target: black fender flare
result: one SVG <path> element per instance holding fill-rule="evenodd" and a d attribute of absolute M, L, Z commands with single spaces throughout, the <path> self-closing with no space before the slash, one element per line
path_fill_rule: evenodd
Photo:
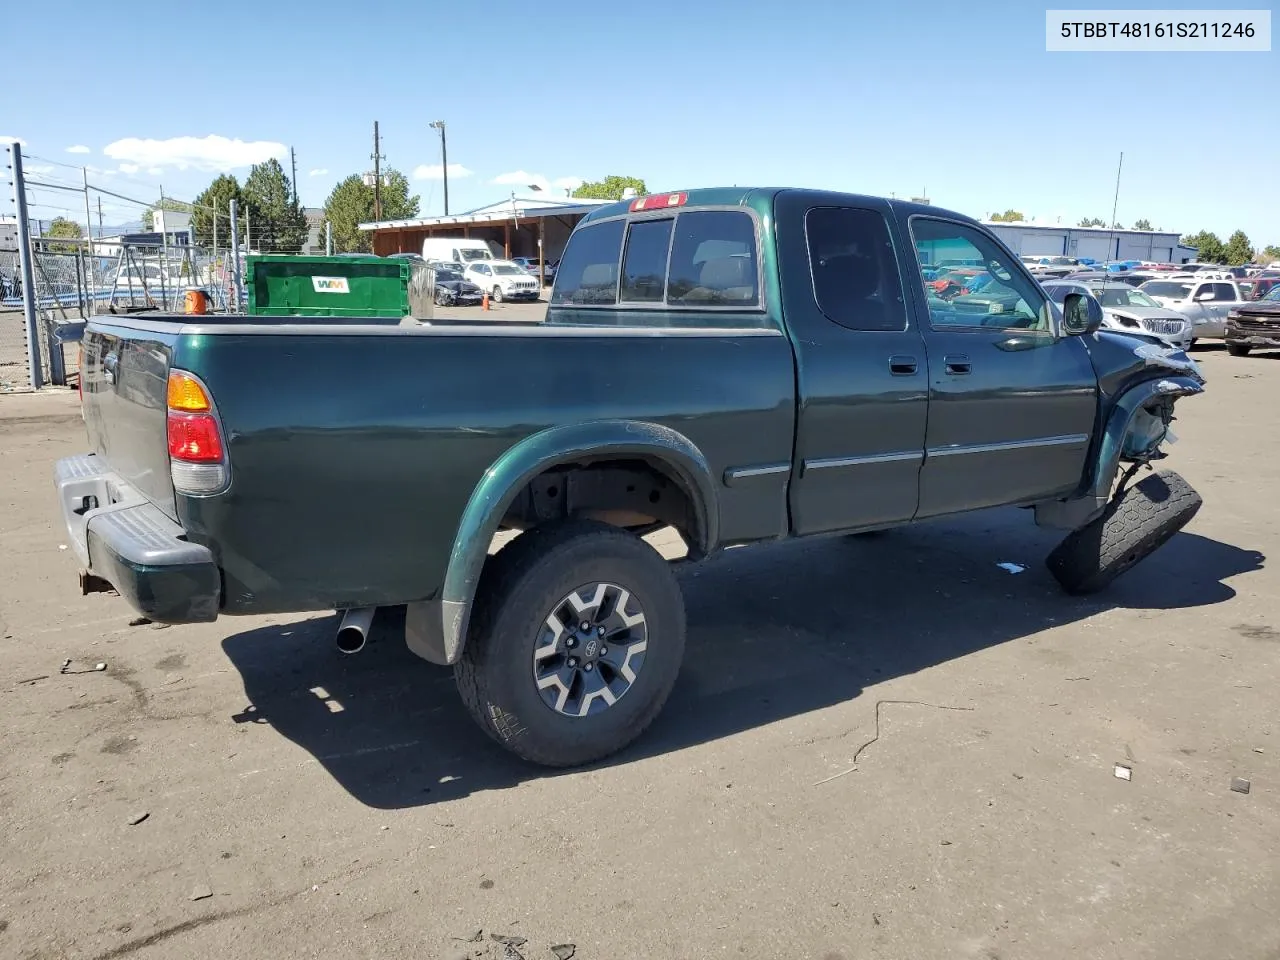
<path fill-rule="evenodd" d="M 719 516 L 716 486 L 706 458 L 691 440 L 669 427 L 641 420 L 598 420 L 549 428 L 529 436 L 508 450 L 486 470 L 470 498 L 458 525 L 441 591 L 436 599 L 409 604 L 406 616 L 406 642 L 414 652 L 430 661 L 444 665 L 456 664 L 465 644 L 471 608 L 490 543 L 505 513 L 521 489 L 546 469 L 585 458 L 639 457 L 656 462 L 690 499 L 695 512 L 694 550 L 701 555 L 712 553 L 719 539 Z"/>

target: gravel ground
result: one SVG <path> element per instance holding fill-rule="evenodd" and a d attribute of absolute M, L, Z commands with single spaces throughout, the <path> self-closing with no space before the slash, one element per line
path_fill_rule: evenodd
<path fill-rule="evenodd" d="M 353 658 L 334 652 L 334 615 L 261 617 L 163 629 L 129 623 L 134 614 L 115 596 L 80 597 L 50 481 L 52 462 L 86 445 L 73 393 L 0 397 L 0 525 L 6 546 L 0 583 L 0 863 L 0 958 L 477 957 L 577 958 L 1071 958 L 1280 958 L 1280 732 L 1275 693 L 1280 672 L 1280 578 L 1265 559 L 1280 548 L 1280 439 L 1272 426 L 1280 392 L 1280 356 L 1233 359 L 1206 351 L 1207 394 L 1183 403 L 1170 463 L 1202 492 L 1206 505 L 1188 529 L 1100 597 L 1064 597 L 1041 564 L 1056 538 L 1021 511 L 995 511 L 864 539 L 831 539 L 736 550 L 681 573 L 691 617 L 687 666 L 663 716 L 632 749 L 592 769 L 554 774 L 518 763 L 490 743 L 466 718 L 448 673 L 406 652 L 393 613 L 382 613 L 367 651 Z M 1235 777 L 1252 781 L 1248 795 L 1230 790 Z"/>

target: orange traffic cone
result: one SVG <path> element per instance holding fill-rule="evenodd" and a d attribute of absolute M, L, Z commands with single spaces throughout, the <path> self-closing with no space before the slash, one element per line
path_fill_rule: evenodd
<path fill-rule="evenodd" d="M 490 310 L 489 294 L 485 290 L 482 295 L 482 310 L 486 311 Z"/>

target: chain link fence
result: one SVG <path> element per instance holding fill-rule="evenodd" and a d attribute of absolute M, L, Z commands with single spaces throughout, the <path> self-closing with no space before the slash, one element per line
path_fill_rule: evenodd
<path fill-rule="evenodd" d="M 109 246 L 100 251 L 95 244 L 69 242 L 37 243 L 32 256 L 40 380 L 44 383 L 74 385 L 79 374 L 77 342 L 83 322 L 98 314 L 182 313 L 188 288 L 204 290 L 210 311 L 225 313 L 231 301 L 228 252 L 192 247 L 165 250 L 148 246 Z M 0 252 L 0 393 L 31 390 L 28 354 L 28 339 L 18 252 Z"/>

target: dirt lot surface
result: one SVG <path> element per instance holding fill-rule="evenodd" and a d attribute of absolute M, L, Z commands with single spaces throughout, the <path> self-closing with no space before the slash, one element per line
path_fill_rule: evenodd
<path fill-rule="evenodd" d="M 1021 511 L 996 511 L 866 539 L 834 539 L 737 550 L 681 574 L 691 617 L 687 666 L 663 716 L 633 748 L 594 769 L 555 774 L 519 764 L 490 743 L 465 716 L 448 672 L 413 658 L 385 614 L 364 654 L 342 658 L 333 647 L 335 616 L 276 616 L 183 627 L 129 626 L 133 613 L 113 595 L 80 596 L 50 480 L 53 460 L 85 447 L 74 394 L 0 397 L 3 575 L 0 579 L 0 958 L 549 957 L 632 958 L 1066 958 L 1268 960 L 1280 957 L 1280 576 L 1266 558 L 1280 551 L 1280 439 L 1273 423 L 1280 396 L 1280 358 L 1233 359 L 1207 351 L 1208 393 L 1183 403 L 1170 462 L 1202 492 L 1206 506 L 1183 534 L 1096 599 L 1064 597 L 1041 563 L 1056 539 Z M 1252 781 L 1248 795 L 1230 790 L 1235 777 Z"/>

